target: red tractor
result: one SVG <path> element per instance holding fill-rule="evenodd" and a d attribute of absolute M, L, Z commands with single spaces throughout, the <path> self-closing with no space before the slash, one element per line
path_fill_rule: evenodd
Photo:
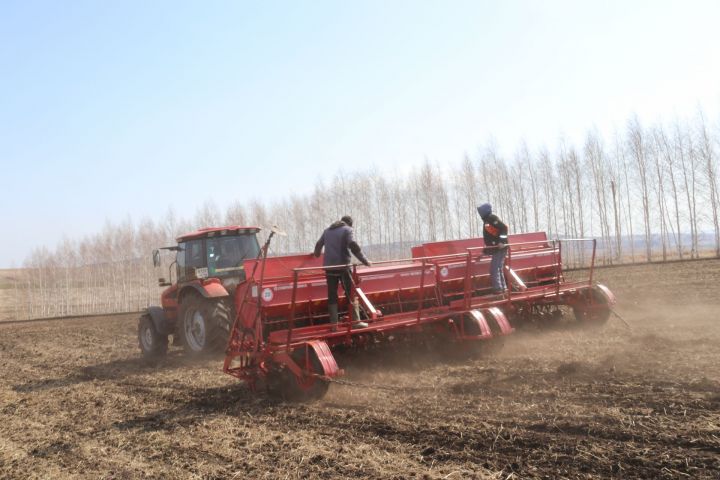
<path fill-rule="evenodd" d="M 151 306 L 141 315 L 138 328 L 139 345 L 145 358 L 156 358 L 166 354 L 170 334 L 175 345 L 183 345 L 186 351 L 193 355 L 222 350 L 226 345 L 230 329 L 234 320 L 234 294 L 238 285 L 246 280 L 244 265 L 245 260 L 256 258 L 260 251 L 257 235 L 258 227 L 229 226 L 217 228 L 205 228 L 179 237 L 177 246 L 165 247 L 161 249 L 177 252 L 175 261 L 169 266 L 169 280 L 175 271 L 175 283 L 160 277 L 158 285 L 169 287 L 161 293 L 161 307 Z M 153 262 L 156 267 L 160 266 L 160 252 L 156 249 L 153 253 Z"/>

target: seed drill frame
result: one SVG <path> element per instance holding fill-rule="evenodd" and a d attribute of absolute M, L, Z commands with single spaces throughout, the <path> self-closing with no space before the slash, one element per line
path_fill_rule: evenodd
<path fill-rule="evenodd" d="M 253 272 L 238 288 L 235 297 L 236 316 L 227 345 L 224 371 L 246 382 L 254 389 L 260 380 L 271 390 L 288 399 L 310 399 L 324 396 L 330 380 L 343 374 L 332 352 L 345 347 L 362 347 L 409 336 L 430 336 L 465 345 L 511 334 L 518 324 L 528 321 L 543 323 L 555 322 L 561 310 L 572 310 L 577 321 L 598 326 L 608 320 L 616 298 L 608 288 L 593 281 L 596 241 L 591 239 L 548 240 L 544 232 L 510 235 L 504 273 L 510 289 L 503 295 L 491 295 L 489 272 L 490 255 L 483 255 L 484 245 L 480 238 L 428 243 L 412 248 L 412 258 L 374 263 L 372 267 L 350 266 L 353 280 L 352 299 L 340 298 L 340 312 L 347 311 L 337 329 L 328 323 L 327 290 L 322 259 L 307 255 L 267 257 L 268 238 L 260 259 L 245 261 L 245 272 Z M 562 267 L 563 247 L 568 244 L 581 245 L 591 259 L 580 280 L 568 278 Z M 352 329 L 353 317 L 368 323 L 368 328 Z"/>

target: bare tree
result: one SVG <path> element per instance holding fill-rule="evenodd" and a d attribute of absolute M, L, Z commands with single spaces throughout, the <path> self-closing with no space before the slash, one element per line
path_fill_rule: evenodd
<path fill-rule="evenodd" d="M 228 225 L 239 225 L 243 226 L 246 225 L 247 219 L 247 215 L 244 207 L 239 201 L 235 200 L 230 205 L 226 210 L 225 219 L 225 223 Z"/>
<path fill-rule="evenodd" d="M 637 169 L 638 178 L 640 185 L 644 226 L 644 233 L 646 252 L 646 259 L 648 262 L 652 261 L 652 242 L 649 189 L 648 184 L 648 162 L 646 144 L 644 135 L 644 131 L 637 116 L 634 116 L 628 124 L 628 139 L 630 152 L 631 156 L 635 162 Z"/>
<path fill-rule="evenodd" d="M 630 178 L 629 171 L 632 162 L 625 153 L 625 149 L 621 145 L 620 134 L 616 131 L 616 150 L 620 159 L 622 170 L 622 177 L 625 188 L 625 197 L 626 203 L 625 208 L 628 226 L 631 258 L 631 262 L 635 264 L 635 240 L 633 226 L 632 198 L 630 192 Z"/>
<path fill-rule="evenodd" d="M 431 241 L 438 241 L 438 228 L 441 221 L 438 205 L 443 200 L 436 198 L 437 189 L 435 179 L 435 175 L 427 157 L 416 177 L 416 182 L 415 187 L 417 191 L 417 195 L 421 208 L 417 219 L 418 225 L 422 225 L 421 217 L 426 220 L 425 238 Z"/>
<path fill-rule="evenodd" d="M 694 150 L 692 136 L 681 131 L 680 123 L 676 120 L 675 125 L 674 146 L 680 161 L 685 195 L 687 203 L 688 219 L 690 225 L 691 243 L 691 258 L 699 258 L 698 241 L 697 189 L 697 180 L 698 162 Z"/>
<path fill-rule="evenodd" d="M 463 200 L 462 203 L 462 214 L 465 220 L 466 229 L 464 231 L 464 235 L 476 236 L 480 234 L 479 216 L 477 215 L 476 208 L 478 205 L 479 196 L 478 189 L 478 178 L 474 167 L 467 153 L 463 159 L 460 169 L 461 188 Z"/>
<path fill-rule="evenodd" d="M 720 206 L 720 200 L 718 195 L 717 162 L 713 146 L 708 133 L 703 112 L 699 110 L 697 124 L 699 139 L 698 151 L 705 170 L 708 187 L 709 202 L 711 209 L 711 217 L 714 228 L 715 252 L 715 257 L 720 257 L 720 225 L 718 213 Z"/>
<path fill-rule="evenodd" d="M 677 158 L 675 154 L 675 150 L 671 145 L 665 132 L 660 124 L 654 131 L 654 136 L 658 153 L 664 160 L 664 165 L 670 184 L 672 195 L 674 216 L 675 224 L 673 230 L 673 235 L 677 250 L 678 258 L 683 260 L 683 249 L 682 234 L 680 218 L 679 193 L 678 182 L 676 178 L 676 172 L 678 169 Z"/>
<path fill-rule="evenodd" d="M 220 219 L 219 210 L 213 201 L 207 200 L 199 207 L 195 215 L 194 223 L 196 228 L 201 228 L 220 225 Z"/>
<path fill-rule="evenodd" d="M 623 180 L 622 172 L 625 161 L 624 154 L 619 137 L 616 132 L 613 153 L 611 158 L 609 171 L 611 192 L 612 193 L 614 226 L 616 261 L 623 262 L 623 233 L 621 213 L 622 198 L 623 192 L 622 186 Z"/>
<path fill-rule="evenodd" d="M 646 151 L 647 152 L 653 168 L 654 178 L 652 185 L 657 203 L 658 207 L 657 216 L 660 229 L 660 234 L 662 257 L 662 261 L 667 261 L 668 246 L 667 235 L 668 230 L 666 216 L 667 209 L 665 196 L 664 175 L 662 166 L 661 155 L 659 151 L 657 141 L 648 143 Z"/>
<path fill-rule="evenodd" d="M 529 186 L 529 196 L 528 200 L 531 204 L 530 207 L 532 211 L 532 230 L 536 231 L 540 230 L 539 213 L 539 191 L 537 175 L 537 169 L 534 161 L 525 142 L 522 143 L 521 150 L 521 155 L 520 162 L 522 166 L 526 171 L 526 176 Z"/>
<path fill-rule="evenodd" d="M 548 150 L 542 149 L 539 156 L 540 168 L 540 175 L 543 188 L 544 204 L 546 212 L 546 228 L 551 236 L 558 236 L 557 207 L 557 193 L 555 187 L 556 174 Z"/>
<path fill-rule="evenodd" d="M 592 173 L 593 185 L 593 189 L 595 193 L 595 208 L 598 213 L 601 236 L 604 245 L 603 254 L 604 261 L 607 262 L 612 258 L 612 243 L 610 239 L 610 235 L 609 216 L 607 210 L 608 203 L 607 194 L 605 186 L 608 183 L 607 178 L 606 166 L 608 162 L 598 132 L 593 130 L 588 135 L 586 139 L 585 150 L 585 157 Z"/>
<path fill-rule="evenodd" d="M 510 168 L 510 174 L 511 186 L 513 194 L 513 209 L 516 213 L 516 220 L 518 223 L 516 227 L 518 231 L 528 231 L 528 205 L 527 207 L 529 193 L 528 180 L 528 173 L 525 166 L 528 161 L 529 153 L 526 143 L 522 142 L 520 150 L 516 152 L 515 159 Z"/>

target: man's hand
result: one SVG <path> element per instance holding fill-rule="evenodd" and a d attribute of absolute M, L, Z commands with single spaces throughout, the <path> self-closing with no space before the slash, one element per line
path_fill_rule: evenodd
<path fill-rule="evenodd" d="M 368 260 L 364 261 L 366 262 L 363 262 L 365 266 L 369 267 L 372 266 L 372 262 Z"/>

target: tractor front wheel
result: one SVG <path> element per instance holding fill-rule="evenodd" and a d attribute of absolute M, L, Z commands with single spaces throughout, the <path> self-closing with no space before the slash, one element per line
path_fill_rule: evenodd
<path fill-rule="evenodd" d="M 230 323 L 231 316 L 229 302 L 226 298 L 204 298 L 197 295 L 191 295 L 183 299 L 179 311 L 179 322 L 178 329 L 185 350 L 192 355 L 199 355 L 220 350 L 224 345 L 226 340 L 222 326 Z"/>
<path fill-rule="evenodd" d="M 138 335 L 139 345 L 143 355 L 147 359 L 156 359 L 166 355 L 168 348 L 168 336 L 160 334 L 157 330 L 149 314 L 143 314 L 140 318 L 138 326 Z"/>

